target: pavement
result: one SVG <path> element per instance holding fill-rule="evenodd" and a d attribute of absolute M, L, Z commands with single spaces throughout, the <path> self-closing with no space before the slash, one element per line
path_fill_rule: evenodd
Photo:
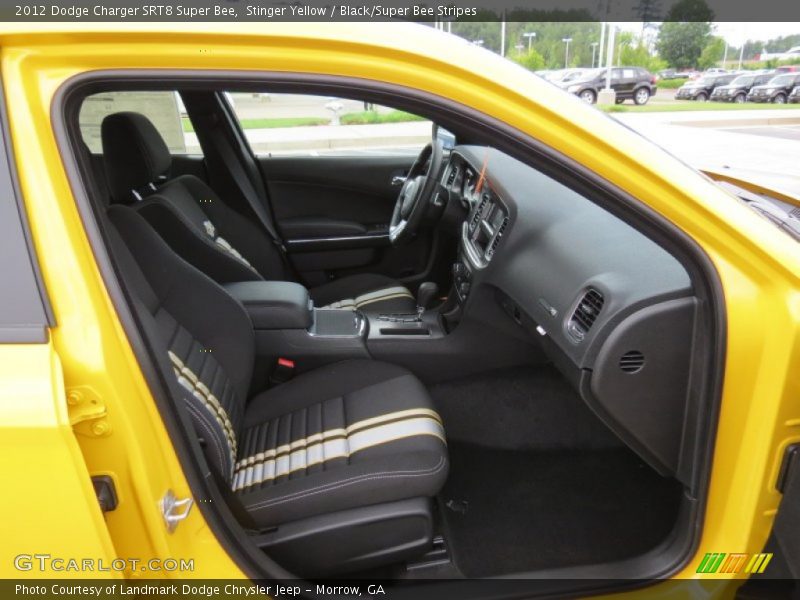
<path fill-rule="evenodd" d="M 772 111 L 768 110 L 744 111 L 730 112 L 633 113 L 617 113 L 612 116 L 695 168 L 723 172 L 730 170 L 770 183 L 789 193 L 800 196 L 800 111 Z"/>

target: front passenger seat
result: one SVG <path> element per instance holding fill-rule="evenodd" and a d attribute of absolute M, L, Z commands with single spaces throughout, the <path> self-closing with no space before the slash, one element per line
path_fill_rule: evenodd
<path fill-rule="evenodd" d="M 219 283 L 258 280 L 293 280 L 287 268 L 285 251 L 270 239 L 265 230 L 224 203 L 208 185 L 196 176 L 190 175 L 168 178 L 172 160 L 168 147 L 155 127 L 144 115 L 133 112 L 120 112 L 106 116 L 102 123 L 101 131 L 106 175 L 113 203 L 131 204 L 140 212 L 179 255 Z M 414 297 L 406 287 L 386 276 L 366 273 L 343 277 L 308 290 L 317 307 L 357 309 L 373 312 L 394 313 L 415 312 Z"/>
<path fill-rule="evenodd" d="M 108 209 L 112 251 L 144 333 L 164 371 L 175 373 L 170 385 L 174 397 L 182 401 L 212 467 L 237 498 L 259 533 L 254 541 L 286 567 L 303 576 L 344 572 L 398 561 L 425 552 L 431 545 L 433 527 L 432 500 L 444 483 L 449 468 L 443 425 L 423 384 L 402 367 L 371 360 L 351 360 L 313 370 L 247 399 L 254 365 L 255 342 L 252 324 L 246 310 L 218 285 L 173 253 L 142 217 L 128 207 L 113 206 Z"/>

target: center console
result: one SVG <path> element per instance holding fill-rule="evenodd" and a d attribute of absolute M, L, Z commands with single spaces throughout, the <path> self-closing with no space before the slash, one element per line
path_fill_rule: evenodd
<path fill-rule="evenodd" d="M 347 359 L 370 357 L 365 344 L 368 320 L 358 311 L 315 308 L 306 288 L 298 283 L 257 281 L 253 282 L 238 282 L 225 285 L 226 290 L 243 305 L 249 314 L 253 324 L 256 342 L 256 354 L 266 366 L 279 357 L 291 359 L 300 373 L 329 363 Z"/>

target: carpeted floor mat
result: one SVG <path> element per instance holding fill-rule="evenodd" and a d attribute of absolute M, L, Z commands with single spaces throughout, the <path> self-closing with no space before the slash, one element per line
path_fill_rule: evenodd
<path fill-rule="evenodd" d="M 470 578 L 617 560 L 637 555 L 656 545 L 668 534 L 676 518 L 681 492 L 680 485 L 672 479 L 662 478 L 626 448 L 567 450 L 512 450 L 491 448 L 455 441 L 449 444 L 451 465 L 449 478 L 441 495 L 446 534 L 457 565 Z"/>

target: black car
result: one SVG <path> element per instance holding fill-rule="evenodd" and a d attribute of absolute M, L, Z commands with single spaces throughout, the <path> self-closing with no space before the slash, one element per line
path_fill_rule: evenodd
<path fill-rule="evenodd" d="M 762 74 L 741 74 L 728 84 L 715 87 L 710 96 L 711 101 L 742 103 L 746 102 L 748 93 L 752 87 L 765 84 L 776 75 L 773 73 L 764 73 Z"/>
<path fill-rule="evenodd" d="M 794 87 L 788 98 L 788 102 L 791 103 L 800 103 L 800 85 L 799 85 L 795 87 Z"/>
<path fill-rule="evenodd" d="M 704 102 L 708 100 L 717 87 L 729 84 L 739 75 L 736 73 L 727 73 L 723 74 L 716 74 L 706 75 L 696 80 L 688 82 L 681 86 L 676 93 L 675 98 L 683 100 L 694 100 Z"/>
<path fill-rule="evenodd" d="M 651 96 L 655 95 L 657 90 L 655 77 L 646 69 L 639 67 L 612 67 L 611 72 L 611 88 L 616 92 L 616 101 L 619 105 L 627 99 L 632 99 L 638 105 L 646 104 Z M 595 103 L 599 93 L 606 85 L 607 68 L 591 70 L 579 79 L 560 85 L 564 89 L 578 96 L 588 103 Z"/>
<path fill-rule="evenodd" d="M 792 90 L 795 86 L 800 85 L 800 72 L 793 72 L 776 75 L 765 84 L 753 87 L 750 91 L 747 97 L 747 101 L 763 103 L 770 102 L 778 104 L 785 104 Z"/>

